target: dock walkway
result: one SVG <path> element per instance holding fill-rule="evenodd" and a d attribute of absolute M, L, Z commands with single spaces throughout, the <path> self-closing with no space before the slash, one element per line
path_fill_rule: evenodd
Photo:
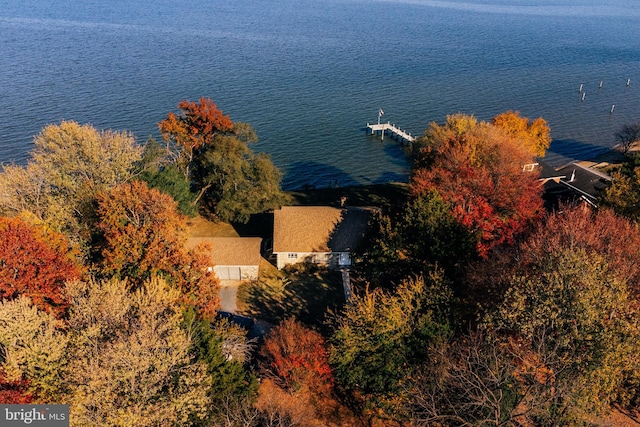
<path fill-rule="evenodd" d="M 404 140 L 411 143 L 415 141 L 415 137 L 401 129 L 397 127 L 389 122 L 385 123 L 371 124 L 367 123 L 367 129 L 371 129 L 371 134 L 375 134 L 376 132 L 380 132 L 383 140 L 384 136 L 387 132 L 393 136 L 398 139 Z"/>

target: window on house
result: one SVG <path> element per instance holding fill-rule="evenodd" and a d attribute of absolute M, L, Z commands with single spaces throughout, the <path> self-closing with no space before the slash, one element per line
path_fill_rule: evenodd
<path fill-rule="evenodd" d="M 287 259 L 296 259 L 297 257 L 297 253 L 288 253 L 287 257 L 289 258 Z"/>

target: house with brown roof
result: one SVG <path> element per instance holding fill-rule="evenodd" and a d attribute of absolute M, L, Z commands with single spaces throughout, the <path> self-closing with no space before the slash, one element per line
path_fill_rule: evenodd
<path fill-rule="evenodd" d="M 366 231 L 371 212 L 370 208 L 337 208 L 326 206 L 286 206 L 274 211 L 273 254 L 276 258 L 276 265 L 279 270 L 288 264 L 307 262 L 328 265 L 332 268 L 338 268 L 351 265 L 351 252 L 363 237 Z"/>
<path fill-rule="evenodd" d="M 260 251 L 261 247 L 261 238 L 255 237 L 190 237 L 187 242 L 187 248 L 193 248 L 203 243 L 209 247 L 207 254 L 211 258 L 212 268 L 220 280 L 254 280 L 258 278 L 259 268 L 261 257 Z"/>

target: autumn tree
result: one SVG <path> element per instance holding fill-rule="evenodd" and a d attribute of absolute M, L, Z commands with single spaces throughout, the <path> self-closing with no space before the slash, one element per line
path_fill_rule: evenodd
<path fill-rule="evenodd" d="M 34 396 L 28 391 L 29 387 L 29 381 L 23 378 L 11 381 L 7 380 L 6 373 L 0 368 L 0 401 L 4 404 L 25 404 L 33 402 Z"/>
<path fill-rule="evenodd" d="M 530 152 L 536 156 L 543 157 L 551 142 L 550 129 L 546 121 L 542 118 L 537 118 L 532 121 L 525 117 L 522 117 L 518 111 L 507 111 L 492 118 L 492 124 L 502 129 L 509 135 L 527 147 Z"/>
<path fill-rule="evenodd" d="M 450 320 L 452 300 L 451 292 L 439 276 L 434 274 L 430 277 L 407 280 L 399 284 L 395 292 L 386 292 L 379 288 L 359 296 L 355 296 L 338 319 L 337 328 L 331 339 L 330 360 L 335 372 L 337 385 L 350 394 L 352 399 L 362 405 L 363 411 L 371 417 L 402 419 L 406 416 L 401 409 L 407 398 L 407 383 L 415 368 L 428 359 L 428 348 L 440 340 L 447 339 L 451 330 Z"/>
<path fill-rule="evenodd" d="M 68 337 L 62 330 L 64 323 L 50 314 L 40 310 L 32 304 L 28 297 L 22 295 L 12 301 L 0 300 L 0 371 L 4 380 L 0 388 L 11 388 L 17 386 L 20 393 L 17 397 L 38 402 L 58 401 L 66 385 L 65 377 L 68 372 Z"/>
<path fill-rule="evenodd" d="M 209 316 L 214 316 L 218 302 L 218 283 L 213 272 L 208 271 L 210 262 L 201 248 L 186 250 L 187 232 L 186 218 L 178 213 L 177 204 L 170 196 L 155 189 L 149 189 L 145 182 L 133 181 L 97 194 L 97 213 L 99 220 L 97 225 L 102 243 L 99 264 L 100 269 L 104 275 L 130 279 L 134 286 L 154 276 L 161 276 L 166 278 L 183 293 L 186 300 Z"/>
<path fill-rule="evenodd" d="M 637 222 L 640 217 L 640 157 L 636 156 L 627 156 L 622 165 L 611 173 L 612 180 L 611 185 L 606 188 L 598 194 L 600 204 L 604 206 L 612 208 L 617 213 Z"/>
<path fill-rule="evenodd" d="M 543 334 L 547 341 L 558 348 L 555 354 L 557 369 L 553 373 L 556 390 L 567 390 L 566 396 L 558 396 L 557 404 L 570 417 L 583 416 L 591 412 L 607 411 L 619 396 L 625 377 L 638 378 L 639 366 L 636 355 L 640 344 L 640 331 L 632 313 L 633 309 L 625 281 L 610 272 L 607 264 L 601 255 L 580 250 L 566 250 L 548 255 L 538 263 L 527 267 L 527 271 L 517 273 L 505 295 L 504 301 L 491 321 L 500 329 L 517 334 L 529 345 L 534 345 Z"/>
<path fill-rule="evenodd" d="M 75 242 L 86 242 L 89 237 L 88 223 L 92 217 L 92 203 L 95 196 L 99 191 L 115 186 L 130 179 L 140 158 L 142 149 L 135 142 L 133 136 L 124 132 L 106 131 L 99 131 L 89 125 L 81 125 L 72 121 L 64 121 L 57 125 L 47 125 L 34 139 L 35 148 L 31 153 L 31 157 L 25 167 L 12 165 L 4 166 L 0 178 L 0 210 L 4 215 L 13 216 L 21 214 L 29 214 L 37 221 L 51 226 L 54 230 L 65 233 Z"/>
<path fill-rule="evenodd" d="M 333 385 L 333 375 L 329 363 L 328 351 L 323 337 L 319 333 L 305 327 L 293 318 L 289 318 L 270 331 L 261 349 L 262 360 L 262 370 L 278 384 L 285 389 L 294 390 L 304 385 L 311 388 L 314 392 L 322 394 L 330 391 Z"/>
<path fill-rule="evenodd" d="M 526 415 L 538 409 L 537 402 L 532 396 L 539 397 L 539 384 L 535 380 L 521 385 L 518 379 L 524 376 L 510 345 L 506 342 L 502 342 L 494 335 L 475 331 L 468 334 L 464 334 L 449 342 L 440 343 L 433 348 L 431 360 L 420 367 L 418 373 L 412 378 L 411 395 L 409 402 L 412 419 L 415 425 L 424 426 L 441 425 L 498 426 L 502 425 L 513 426 L 531 421 Z"/>
<path fill-rule="evenodd" d="M 178 103 L 178 108 L 183 111 L 180 115 L 170 112 L 164 120 L 159 123 L 159 129 L 164 139 L 168 144 L 172 144 L 171 150 L 174 152 L 179 165 L 185 171 L 185 176 L 190 177 L 190 167 L 199 150 L 206 146 L 213 145 L 216 135 L 233 132 L 233 123 L 228 115 L 224 115 L 214 102 L 210 98 L 201 97 L 199 102 L 183 100 Z"/>
<path fill-rule="evenodd" d="M 68 373 L 64 382 L 68 390 L 63 399 L 70 404 L 71 426 L 104 425 L 134 425 L 138 426 L 179 425 L 205 420 L 210 404 L 208 393 L 211 383 L 205 362 L 195 360 L 190 332 L 182 328 L 181 293 L 158 278 L 147 281 L 133 292 L 123 279 L 70 283 L 67 289 L 72 302 L 69 319 L 68 334 L 70 342 Z"/>
<path fill-rule="evenodd" d="M 80 278 L 82 269 L 76 260 L 74 251 L 69 248 L 66 237 L 43 227 L 33 226 L 17 218 L 10 218 L 0 217 L 0 300 L 12 300 L 22 295 L 29 298 L 35 306 L 58 317 L 64 316 L 68 303 L 63 290 L 66 281 Z"/>
<path fill-rule="evenodd" d="M 263 379 L 256 404 L 262 417 L 289 418 L 293 421 L 300 417 L 303 425 L 334 426 L 341 425 L 353 415 L 337 398 L 334 392 L 334 380 L 333 371 L 329 364 L 329 352 L 325 340 L 321 334 L 305 326 L 294 318 L 288 318 L 268 332 L 260 351 L 259 367 Z M 306 410 L 296 409 L 295 406 L 303 406 Z"/>
<path fill-rule="evenodd" d="M 588 253 L 597 253 L 605 257 L 606 262 L 610 267 L 610 273 L 624 280 L 634 294 L 640 296 L 640 271 L 636 268 L 640 263 L 640 230 L 637 225 L 607 209 L 601 209 L 594 211 L 577 206 L 562 206 L 561 211 L 550 214 L 536 227 L 528 238 L 521 245 L 521 249 L 517 252 L 524 255 L 523 262 L 537 262 L 552 253 L 566 249 L 571 250 L 584 250 Z M 502 257 L 502 264 L 512 265 L 513 254 L 505 250 Z M 497 268 L 508 276 L 502 266 L 498 266 L 492 261 L 492 269 Z M 495 286 L 498 278 L 504 275 L 494 276 L 491 286 Z"/>
<path fill-rule="evenodd" d="M 218 109 L 216 105 L 208 98 L 201 98 L 199 102 L 181 101 L 178 106 L 183 112 L 179 115 L 170 112 L 166 119 L 159 123 L 159 127 L 165 141 L 174 149 L 177 164 L 191 184 L 193 189 L 198 195 L 196 199 L 209 214 L 224 221 L 235 221 L 246 222 L 251 214 L 279 207 L 286 197 L 279 187 L 282 177 L 280 172 L 273 164 L 268 156 L 261 153 L 256 156 L 247 145 L 258 140 L 250 125 L 242 123 L 234 123 Z"/>
<path fill-rule="evenodd" d="M 458 222 L 477 238 L 476 248 L 479 255 L 485 257 L 496 246 L 514 241 L 515 236 L 522 232 L 542 215 L 541 186 L 536 172 L 524 172 L 523 166 L 532 162 L 533 154 L 528 147 L 512 137 L 495 125 L 478 121 L 473 117 L 459 114 L 447 117 L 447 122 L 443 125 L 432 123 L 414 147 L 414 162 L 411 178 L 412 193 L 417 196 L 436 191 L 451 208 L 451 212 Z"/>
<path fill-rule="evenodd" d="M 637 258 L 640 253 L 638 228 L 606 210 L 596 214 L 581 208 L 567 209 L 553 215 L 520 246 L 515 254 L 507 254 L 488 261 L 472 294 L 490 293 L 487 298 L 478 298 L 478 304 L 484 308 L 485 325 L 519 341 L 520 348 L 544 362 L 553 380 L 547 386 L 548 396 L 562 422 L 567 422 L 567 417 L 580 417 L 589 412 L 606 412 L 615 401 L 627 405 L 638 400 L 640 365 L 635 355 L 640 347 L 640 328 L 635 313 L 638 305 L 637 292 L 638 281 Z M 546 424 L 552 421 L 541 419 L 541 423 Z M 538 416 L 545 417 L 543 411 Z"/>

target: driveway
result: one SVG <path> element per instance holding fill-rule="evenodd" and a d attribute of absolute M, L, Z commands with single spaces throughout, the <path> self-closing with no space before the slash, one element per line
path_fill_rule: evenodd
<path fill-rule="evenodd" d="M 237 306 L 236 302 L 238 287 L 242 281 L 236 280 L 220 280 L 221 287 L 219 292 L 220 300 L 220 311 L 236 314 L 237 310 Z"/>

